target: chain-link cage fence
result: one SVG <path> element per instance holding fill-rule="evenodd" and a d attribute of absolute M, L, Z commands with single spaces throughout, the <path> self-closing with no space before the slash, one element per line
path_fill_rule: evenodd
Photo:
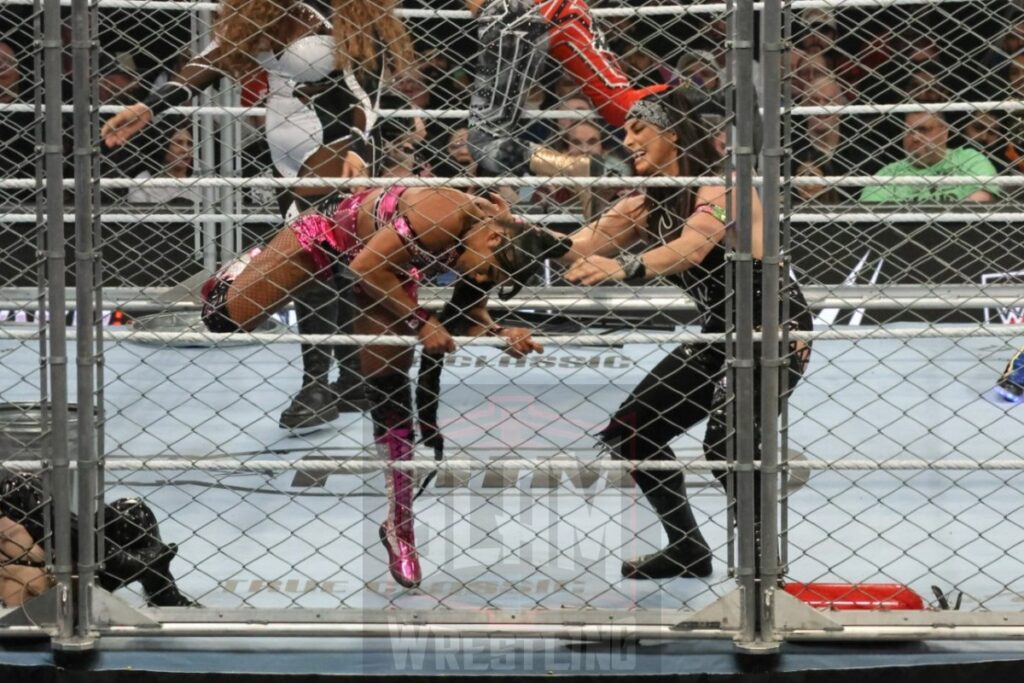
<path fill-rule="evenodd" d="M 1012 636 L 1019 630 L 1016 480 L 1020 419 L 1011 408 L 1024 386 L 1014 358 L 1022 251 L 1015 244 L 1017 10 L 1013 5 L 969 2 L 670 5 L 497 0 L 422 6 L 380 0 L 169 2 L 7 2 L 4 6 L 0 90 L 5 158 L 2 273 L 4 524 L 0 634 L 51 632 L 64 645 L 118 630 L 179 635 L 345 633 L 388 636 L 441 632 L 579 637 L 727 637 L 756 652 L 786 637 Z"/>

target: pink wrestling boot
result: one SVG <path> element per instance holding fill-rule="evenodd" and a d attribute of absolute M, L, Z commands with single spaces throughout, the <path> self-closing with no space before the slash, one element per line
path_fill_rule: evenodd
<path fill-rule="evenodd" d="M 405 588 L 416 588 L 420 583 L 422 576 L 414 535 L 414 519 L 412 507 L 414 492 L 414 476 L 412 471 L 392 470 L 385 472 L 389 505 L 388 518 L 379 530 L 380 538 L 388 553 L 388 566 L 393 579 Z"/>
<path fill-rule="evenodd" d="M 413 457 L 414 433 L 412 419 L 413 398 L 408 375 L 395 373 L 368 377 L 366 381 L 374 429 L 374 439 L 380 459 L 391 464 L 411 461 Z M 380 538 L 388 553 L 388 569 L 398 583 L 407 588 L 416 588 L 421 580 L 421 571 L 415 543 L 413 507 L 415 476 L 413 471 L 390 468 L 384 471 L 388 504 L 387 520 L 380 528 Z"/>

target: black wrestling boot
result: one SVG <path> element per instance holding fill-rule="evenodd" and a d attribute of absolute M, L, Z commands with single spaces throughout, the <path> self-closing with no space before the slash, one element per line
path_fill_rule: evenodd
<path fill-rule="evenodd" d="M 657 471 L 636 471 L 634 477 L 659 517 L 666 531 L 669 541 L 668 547 L 660 551 L 624 561 L 621 568 L 622 576 L 629 579 L 661 579 L 677 577 L 704 578 L 712 574 L 712 552 L 701 534 L 685 494 L 684 477 L 681 472 Z"/>
<path fill-rule="evenodd" d="M 301 353 L 303 368 L 303 382 L 299 392 L 280 416 L 279 427 L 297 432 L 319 428 L 337 419 L 339 415 L 335 390 L 327 381 L 333 362 L 332 348 L 319 345 L 303 344 Z M 337 332 L 337 293 L 332 285 L 318 280 L 296 296 L 295 303 L 298 319 L 298 331 L 303 334 L 333 334 Z"/>

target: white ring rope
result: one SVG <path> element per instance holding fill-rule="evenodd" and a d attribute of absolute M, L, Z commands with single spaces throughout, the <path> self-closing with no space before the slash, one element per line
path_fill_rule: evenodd
<path fill-rule="evenodd" d="M 1024 212 L 986 211 L 980 203 L 976 212 L 950 212 L 936 213 L 889 211 L 875 212 L 844 212 L 830 211 L 818 213 L 805 213 L 781 214 L 791 222 L 803 224 L 860 223 L 973 223 L 977 222 L 998 223 L 1024 223 Z M 103 213 L 99 215 L 100 223 L 187 223 L 213 221 L 226 221 L 236 223 L 283 223 L 280 214 L 246 213 L 185 213 L 183 208 L 181 213 Z M 532 223 L 568 223 L 583 224 L 583 215 L 570 213 L 523 213 Z M 0 224 L 12 224 L 23 223 L 38 224 L 46 221 L 46 214 L 22 213 L 0 213 Z M 75 214 L 62 214 L 62 220 L 67 223 L 75 222 Z M 168 210 L 174 207 L 160 207 Z"/>
<path fill-rule="evenodd" d="M 811 106 L 799 106 L 779 109 L 780 114 L 788 113 L 795 116 L 842 114 L 857 115 L 874 115 L 925 112 L 1024 111 L 1024 100 L 1001 100 L 997 101 L 954 101 L 935 103 L 875 104 Z M 225 106 L 205 105 L 170 107 L 166 112 L 187 115 L 201 114 L 219 117 L 266 116 L 266 108 L 259 106 Z M 468 119 L 471 110 L 459 109 L 408 109 L 379 109 L 375 111 L 379 117 L 441 119 Z M 568 110 L 550 109 L 540 110 L 528 109 L 522 112 L 522 118 L 554 120 L 564 119 L 591 120 L 599 117 L 595 110 L 577 109 Z M 46 108 L 24 103 L 0 103 L 0 112 L 23 113 L 44 113 Z M 100 114 L 113 114 L 126 109 L 128 105 L 102 105 L 94 109 Z M 61 113 L 73 113 L 73 105 L 62 105 Z"/>
<path fill-rule="evenodd" d="M 896 6 L 931 6 L 966 3 L 972 0 L 794 0 L 788 4 L 793 9 L 823 9 L 834 10 L 846 8 L 886 8 Z M 634 16 L 652 16 L 726 13 L 727 3 L 709 3 L 685 6 L 681 5 L 664 5 L 636 8 L 625 7 L 609 8 L 595 8 L 590 11 L 595 16 L 619 17 Z M 95 0 L 90 6 L 111 9 L 166 10 L 218 10 L 221 4 L 200 0 Z M 395 13 L 402 18 L 426 18 L 469 19 L 473 15 L 467 10 L 446 10 L 399 8 Z M 36 0 L 3 0 L 6 5 L 32 5 Z M 764 2 L 754 2 L 752 8 L 756 11 L 764 9 Z M 70 7 L 73 0 L 60 0 L 60 6 Z"/>
<path fill-rule="evenodd" d="M 347 178 L 234 178 L 224 177 L 127 179 L 123 178 L 103 178 L 96 181 L 102 189 L 129 189 L 137 187 L 182 189 L 227 187 L 236 189 L 251 188 L 317 188 L 388 187 L 398 183 L 407 187 L 533 187 L 537 186 L 602 188 L 719 186 L 724 184 L 723 177 L 658 176 L 580 177 L 548 176 L 516 176 L 512 177 L 469 177 Z M 934 186 L 981 185 L 1005 187 L 1024 186 L 1024 176 L 802 176 L 790 178 L 787 182 L 793 185 L 870 187 L 896 184 L 911 186 Z M 35 178 L 0 179 L 0 189 L 35 189 L 38 182 Z M 63 179 L 63 187 L 74 190 L 75 179 Z M 762 176 L 753 176 L 753 185 L 762 185 L 764 180 Z"/>
<path fill-rule="evenodd" d="M 298 471 L 311 474 L 346 473 L 373 473 L 388 470 L 420 472 L 438 471 L 443 472 L 520 472 L 524 470 L 588 472 L 669 471 L 722 471 L 732 469 L 733 465 L 725 461 L 708 461 L 701 459 L 649 460 L 630 462 L 615 460 L 589 460 L 561 457 L 540 460 L 518 459 L 481 460 L 471 459 L 455 459 L 433 462 L 432 451 L 422 450 L 418 451 L 423 459 L 390 463 L 375 459 L 341 459 L 263 460 L 222 457 L 138 458 L 104 457 L 104 469 L 108 471 L 148 471 L 193 469 L 203 471 L 220 471 L 274 474 Z M 913 458 L 878 461 L 845 458 L 840 460 L 804 459 L 779 465 L 779 469 L 791 469 L 847 471 L 946 471 L 1024 471 L 1024 459 L 979 461 L 967 459 L 954 459 L 931 461 Z M 9 460 L 4 462 L 4 468 L 15 473 L 47 470 L 47 462 L 40 460 Z M 752 468 L 761 469 L 762 463 L 755 461 Z M 70 462 L 71 469 L 76 469 L 75 462 Z"/>
<path fill-rule="evenodd" d="M 128 329 L 108 328 L 102 332 L 106 341 L 151 344 L 168 342 L 213 346 L 221 344 L 236 345 L 240 341 L 265 344 L 292 344 L 303 343 L 325 345 L 391 346 L 415 346 L 419 344 L 417 337 L 402 335 L 348 335 L 280 333 L 242 333 L 220 334 L 204 332 L 145 332 Z M 1017 325 L 977 325 L 931 326 L 922 329 L 860 326 L 848 328 L 831 328 L 814 331 L 789 331 L 788 339 L 805 341 L 826 340 L 866 341 L 909 339 L 1014 338 L 1024 336 L 1024 327 Z M 723 342 L 726 334 L 678 331 L 674 332 L 611 332 L 606 334 L 540 335 L 533 337 L 537 342 L 554 347 L 567 346 L 621 346 L 627 344 L 666 344 Z M 38 340 L 40 333 L 38 327 L 0 327 L 0 340 Z M 481 346 L 505 348 L 508 343 L 501 337 L 453 337 L 457 345 L 464 346 Z M 69 339 L 77 338 L 77 329 L 69 328 L 66 333 Z M 761 341 L 763 334 L 754 331 L 753 340 Z"/>
<path fill-rule="evenodd" d="M 223 213 L 156 213 L 150 214 L 140 212 L 136 213 L 103 213 L 99 215 L 100 223 L 184 223 L 214 221 L 228 221 L 236 223 L 267 223 L 282 224 L 286 221 L 278 214 L 263 214 L 259 213 L 245 214 Z M 583 223 L 582 215 L 564 213 L 560 214 L 526 214 L 533 223 Z M 37 223 L 46 221 L 46 214 L 38 215 L 31 213 L 14 213 L 8 214 L 0 213 L 0 224 L 21 223 Z M 63 214 L 62 218 L 65 223 L 73 223 L 76 218 L 74 214 Z"/>
<path fill-rule="evenodd" d="M 894 285 L 874 286 L 814 285 L 803 286 L 804 295 L 812 309 L 844 308 L 934 310 L 976 309 L 995 306 L 1011 307 L 1024 305 L 1024 291 L 1019 285 Z M 530 288 L 529 293 L 503 301 L 491 298 L 488 303 L 489 309 L 509 311 L 628 313 L 695 311 L 695 303 L 675 286 L 654 285 L 616 293 L 608 287 L 581 297 L 575 287 Z M 180 299 L 184 294 L 180 291 L 172 298 L 168 287 L 147 288 L 104 288 L 104 294 L 109 298 L 100 303 L 103 310 L 129 310 L 134 314 L 153 312 L 196 311 L 200 306 L 198 299 Z M 37 311 L 43 302 L 35 288 L 0 288 L 0 310 Z M 420 303 L 429 310 L 440 310 L 451 297 L 451 288 L 425 286 L 420 291 Z M 67 309 L 76 309 L 73 290 L 67 294 Z"/>

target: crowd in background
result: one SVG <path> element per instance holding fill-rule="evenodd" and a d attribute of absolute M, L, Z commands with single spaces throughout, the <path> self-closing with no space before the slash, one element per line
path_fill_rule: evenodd
<path fill-rule="evenodd" d="M 1024 13 L 1011 3 L 1000 4 L 996 11 L 982 3 L 832 10 L 810 9 L 793 12 L 791 57 L 784 73 L 793 106 L 812 106 L 1012 100 L 1024 93 Z M 833 113 L 792 116 L 793 173 L 800 176 L 973 175 L 1009 174 L 1024 171 L 1024 112 L 994 110 L 898 114 Z M 718 15 L 682 14 L 673 19 L 621 17 L 600 20 L 603 33 L 629 75 L 637 84 L 689 82 L 715 91 L 726 83 L 726 21 Z M 122 104 L 136 101 L 168 79 L 193 36 L 188 12 L 105 10 L 100 12 L 99 104 Z M 394 84 L 416 108 L 468 109 L 472 66 L 462 55 L 473 53 L 472 34 L 447 19 L 409 22 L 419 48 L 419 62 Z M 189 119 L 169 116 L 138 142 L 102 156 L 104 176 L 146 178 L 157 176 L 187 177 L 194 174 L 192 125 Z M 466 145 L 466 121 L 440 117 L 429 122 L 427 140 L 416 150 L 387 148 L 384 175 L 472 175 L 476 171 Z M 5 6 L 0 12 L 0 105 L 35 101 L 35 29 L 25 7 Z M 1012 191 L 979 183 L 973 185 L 857 187 L 803 184 L 795 189 L 799 198 L 828 203 L 847 201 L 985 201 L 1004 198 Z M 525 136 L 565 151 L 601 155 L 610 173 L 628 173 L 629 165 L 618 138 L 596 117 L 536 120 L 527 125 Z M 0 110 L 0 147 L 8 177 L 33 177 L 35 114 Z M 538 212 L 580 211 L 593 215 L 615 197 L 615 192 L 540 187 L 525 188 L 511 198 Z M 572 81 L 551 67 L 530 91 L 527 108 L 589 111 L 590 105 Z M 243 175 L 268 175 L 270 166 L 257 120 L 244 120 L 240 168 Z M 192 201 L 195 192 L 140 189 L 120 194 L 118 200 L 136 203 Z M 71 100 L 71 36 L 68 22 L 64 27 L 64 96 Z M 243 103 L 258 104 L 262 85 L 258 78 L 244 88 Z M 456 8 L 452 3 L 423 2 L 436 8 Z M 0 202 L 25 199 L 7 192 Z M 754 84 L 764 103 L 759 71 Z"/>

